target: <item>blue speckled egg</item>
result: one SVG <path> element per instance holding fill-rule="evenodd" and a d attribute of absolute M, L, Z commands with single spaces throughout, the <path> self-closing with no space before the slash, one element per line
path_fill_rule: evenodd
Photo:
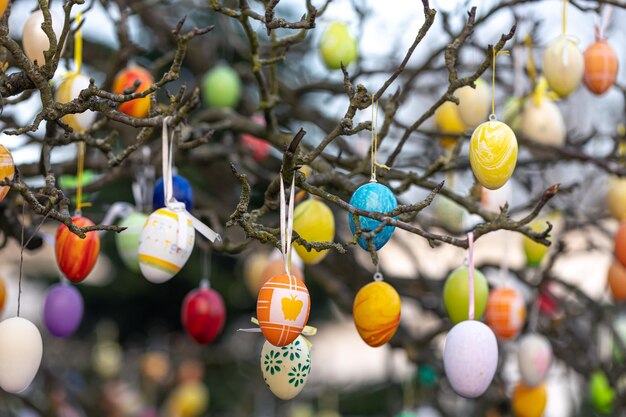
<path fill-rule="evenodd" d="M 177 201 L 184 203 L 187 210 L 192 210 L 194 201 L 192 187 L 189 181 L 185 178 L 179 175 L 173 175 L 172 181 L 173 185 L 173 195 Z M 157 209 L 165 207 L 164 196 L 164 183 L 162 177 L 157 180 L 154 188 L 153 197 L 153 208 L 156 212 Z"/>
<path fill-rule="evenodd" d="M 350 200 L 350 204 L 356 208 L 367 211 L 385 213 L 392 211 L 397 207 L 397 201 L 395 196 L 391 190 L 384 185 L 374 182 L 370 182 L 360 187 L 355 191 Z M 396 226 L 388 225 L 378 232 L 372 241 L 377 251 L 384 246 L 389 240 Z M 363 231 L 370 231 L 375 230 L 381 222 L 367 217 L 359 216 L 360 226 Z M 368 250 L 368 244 L 366 239 L 359 237 L 357 242 L 363 249 Z M 356 231 L 352 215 L 348 214 L 351 232 L 354 234 Z"/>

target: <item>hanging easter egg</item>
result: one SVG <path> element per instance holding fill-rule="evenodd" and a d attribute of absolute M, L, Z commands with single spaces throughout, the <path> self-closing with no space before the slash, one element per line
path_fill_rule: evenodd
<path fill-rule="evenodd" d="M 90 79 L 84 75 L 80 74 L 69 74 L 59 85 L 55 94 L 55 100 L 60 103 L 67 103 L 79 97 L 81 91 L 88 88 L 90 84 Z M 76 114 L 68 114 L 63 116 L 61 120 L 75 131 L 81 133 L 89 129 L 95 120 L 97 114 L 89 109 L 83 112 Z"/>
<path fill-rule="evenodd" d="M 513 131 L 505 124 L 496 120 L 491 120 L 478 126 L 474 131 L 471 137 L 469 154 L 471 167 L 473 172 L 480 184 L 489 189 L 496 189 L 502 187 L 509 179 L 513 173 L 517 160 L 517 153 L 518 149 L 517 140 Z"/>
<path fill-rule="evenodd" d="M 46 295 L 43 314 L 44 322 L 49 332 L 55 337 L 64 338 L 73 335 L 78 328 L 82 320 L 84 304 L 83 299 L 80 293 L 74 286 L 63 284 L 56 284 L 49 289 Z"/>
<path fill-rule="evenodd" d="M 386 186 L 376 182 L 371 182 L 361 186 L 355 191 L 350 200 L 350 205 L 358 209 L 372 212 L 383 213 L 387 213 L 393 211 L 397 206 L 397 201 L 395 196 L 391 190 Z M 379 231 L 375 235 L 371 240 L 376 250 L 381 249 L 390 239 L 395 227 L 391 225 L 386 225 Z M 359 216 L 360 227 L 363 233 L 371 232 L 377 229 L 381 222 L 364 216 Z M 351 233 L 356 234 L 356 229 L 353 217 L 349 212 L 348 216 Z M 368 241 L 360 236 L 357 241 L 362 248 L 368 250 Z"/>
<path fill-rule="evenodd" d="M 618 262 L 613 262 L 609 268 L 608 273 L 608 279 L 607 279 L 609 287 L 612 297 L 615 302 L 621 302 L 626 301 L 626 269 Z"/>
<path fill-rule="evenodd" d="M 191 221 L 184 212 L 174 211 L 164 207 L 153 212 L 146 221 L 140 235 L 138 254 L 139 264 L 142 275 L 149 281 L 155 283 L 162 283 L 169 280 L 180 271 L 187 261 L 192 253 L 195 241 L 195 231 Z M 182 242 L 184 247 L 179 246 L 179 237 L 186 236 Z"/>
<path fill-rule="evenodd" d="M 522 246 L 527 262 L 527 266 L 538 268 L 549 249 L 548 246 L 533 240 L 526 236 L 522 237 Z M 546 229 L 547 225 L 545 219 L 536 219 L 529 224 L 529 227 L 536 232 L 540 232 Z"/>
<path fill-rule="evenodd" d="M 304 282 L 293 275 L 281 274 L 273 277 L 266 281 L 260 289 L 257 301 L 257 318 L 262 332 L 265 337 L 272 345 L 281 347 L 289 344 L 297 338 L 304 328 L 308 320 L 310 309 L 310 299 L 308 290 Z"/>
<path fill-rule="evenodd" d="M 194 199 L 193 191 L 191 183 L 184 177 L 179 175 L 172 175 L 172 192 L 173 196 L 176 200 L 185 204 L 185 208 L 189 211 L 193 209 Z M 153 195 L 153 210 L 157 210 L 161 208 L 165 207 L 164 184 L 163 178 L 161 177 L 155 183 Z"/>
<path fill-rule="evenodd" d="M 119 233 L 115 234 L 115 242 L 118 254 L 126 267 L 133 272 L 140 272 L 138 254 L 140 236 L 141 232 L 149 216 L 139 212 L 131 212 L 125 219 L 120 222 L 118 226 L 127 228 L 125 230 Z"/>
<path fill-rule="evenodd" d="M 15 171 L 15 167 L 12 155 L 9 150 L 2 145 L 0 145 L 0 180 L 7 180 L 11 181 L 14 179 Z M 10 186 L 0 186 L 0 202 L 4 199 L 10 190 Z"/>
<path fill-rule="evenodd" d="M 323 61 L 328 69 L 340 69 L 342 62 L 345 67 L 347 67 L 358 58 L 358 48 L 357 39 L 351 35 L 347 25 L 339 22 L 334 22 L 323 33 L 320 43 L 320 53 Z"/>
<path fill-rule="evenodd" d="M 447 278 L 444 286 L 443 295 L 446 310 L 452 322 L 455 324 L 468 319 L 469 307 L 469 267 L 460 267 L 453 271 Z M 481 319 L 485 311 L 489 292 L 488 284 L 486 278 L 479 270 L 474 269 L 474 287 L 475 319 Z"/>
<path fill-rule="evenodd" d="M 623 222 L 618 229 L 614 237 L 614 254 L 616 258 L 623 267 L 626 267 L 626 222 Z"/>
<path fill-rule="evenodd" d="M 517 354 L 519 368 L 524 385 L 528 387 L 536 387 L 545 380 L 547 373 L 551 366 L 553 354 L 551 345 L 545 337 L 539 334 L 531 333 L 520 338 Z"/>
<path fill-rule="evenodd" d="M 623 220 L 626 214 L 626 178 L 613 178 L 609 181 L 606 199 L 607 204 L 610 214 L 617 220 Z"/>
<path fill-rule="evenodd" d="M 544 384 L 534 387 L 528 387 L 521 383 L 515 387 L 512 398 L 512 405 L 513 411 L 516 417 L 540 417 L 543 415 L 547 402 L 547 391 Z"/>
<path fill-rule="evenodd" d="M 369 345 L 373 347 L 378 347 L 388 342 L 394 335 L 400 322 L 401 308 L 400 296 L 392 286 L 383 281 L 376 281 L 368 284 L 360 289 L 355 298 L 353 306 L 353 316 L 356 328 L 362 339 Z"/>
<path fill-rule="evenodd" d="M 323 202 L 315 198 L 310 198 L 297 206 L 294 211 L 293 229 L 300 237 L 308 242 L 328 242 L 333 240 L 335 231 L 335 225 L 334 216 L 330 208 Z M 296 243 L 294 245 L 296 251 L 305 264 L 316 264 L 322 261 L 328 253 L 328 250 L 318 251 L 312 248 L 309 252 L 303 245 Z"/>
<path fill-rule="evenodd" d="M 481 322 L 473 320 L 466 320 L 455 325 L 448 334 L 445 341 L 443 362 L 446 375 L 451 386 L 458 395 L 468 398 L 475 398 L 481 395 L 486 391 L 492 380 L 495 373 L 498 361 L 498 348 L 496 338 L 491 329 Z"/>
<path fill-rule="evenodd" d="M 449 198 L 442 196 L 438 196 L 435 200 L 433 204 L 437 219 L 444 227 L 452 231 L 458 231 L 462 229 L 463 225 L 463 220 L 466 212 L 464 208 Z"/>
<path fill-rule="evenodd" d="M 168 416 L 187 417 L 199 417 L 205 413 L 209 405 L 210 394 L 208 389 L 202 382 L 196 381 L 188 381 L 177 386 L 170 394 L 166 402 L 165 407 Z"/>
<path fill-rule="evenodd" d="M 115 94 L 124 94 L 125 90 L 132 89 L 138 80 L 140 85 L 132 93 L 140 93 L 145 91 L 155 82 L 150 72 L 143 68 L 135 65 L 133 65 L 118 72 L 113 84 L 112 89 Z M 150 108 L 150 95 L 132 100 L 120 104 L 118 110 L 130 116 L 138 118 L 144 118 L 148 115 Z"/>
<path fill-rule="evenodd" d="M 488 300 L 486 312 L 486 322 L 500 340 L 512 340 L 518 335 L 522 328 L 526 317 L 526 309 L 523 297 L 519 292 L 511 288 L 500 288 L 492 291 Z"/>
<path fill-rule="evenodd" d="M 584 65 L 584 61 L 583 56 L 576 43 L 578 42 L 567 36 L 561 36 L 548 45 L 544 51 L 543 60 L 543 73 L 551 89 L 561 97 L 565 97 L 569 95 L 577 89 L 583 77 Z"/>
<path fill-rule="evenodd" d="M 285 400 L 289 400 L 295 397 L 302 391 L 310 373 L 311 361 L 309 346 L 305 339 L 300 334 L 293 342 L 281 347 L 274 346 L 268 341 L 265 342 L 262 349 L 260 363 L 264 380 L 271 392 L 279 398 Z"/>
<path fill-rule="evenodd" d="M 599 95 L 603 94 L 616 82 L 618 71 L 618 61 L 617 56 L 614 50 L 605 39 L 597 39 L 595 43 L 591 44 L 585 51 L 583 55 L 584 59 L 584 74 L 583 78 L 585 86 L 594 94 Z"/>
<path fill-rule="evenodd" d="M 207 72 L 203 79 L 202 84 L 203 92 L 202 96 L 205 106 L 213 108 L 235 108 L 240 100 L 242 88 L 241 81 L 236 71 L 228 66 L 220 65 Z"/>
<path fill-rule="evenodd" d="M 74 283 L 78 283 L 84 280 L 89 274 L 93 268 L 97 260 L 100 249 L 100 238 L 97 231 L 87 232 L 84 239 L 71 232 L 65 224 L 61 224 L 57 230 L 55 246 L 56 259 L 60 269 L 67 278 Z M 95 226 L 93 222 L 86 218 L 81 216 L 74 216 L 71 221 L 75 226 L 83 228 L 90 226 Z"/>
<path fill-rule="evenodd" d="M 264 280 L 262 275 L 264 272 L 270 261 L 269 254 L 264 251 L 253 251 L 244 258 L 243 272 L 244 278 L 244 282 L 249 293 L 252 297 L 256 298 L 261 287 L 266 280 L 284 271 L 284 268 L 269 275 Z M 292 273 L 300 278 L 302 278 L 295 273 L 295 267 L 292 264 Z"/>
<path fill-rule="evenodd" d="M 6 305 L 7 293 L 5 282 L 3 278 L 0 278 L 0 315 L 4 309 L 5 305 Z"/>
<path fill-rule="evenodd" d="M 442 146 L 446 148 L 454 147 L 458 140 L 458 136 L 466 132 L 467 128 L 461 119 L 459 114 L 458 107 L 455 103 L 448 101 L 442 104 L 435 112 L 434 117 L 435 126 L 437 130 L 442 133 L 440 140 Z M 451 135 L 451 136 L 444 135 L 446 134 Z"/>
<path fill-rule="evenodd" d="M 189 335 L 200 344 L 207 344 L 213 342 L 222 331 L 225 322 L 226 314 L 225 306 L 222 298 L 218 292 L 209 288 L 198 288 L 190 292 L 184 299 L 182 309 L 182 323 Z"/>
<path fill-rule="evenodd" d="M 259 162 L 264 160 L 270 155 L 271 149 L 271 145 L 265 140 L 252 135 L 247 133 L 242 133 L 241 136 L 242 143 L 252 152 L 253 159 Z M 252 120 L 256 123 L 264 126 L 266 125 L 264 117 L 259 115 L 253 115 Z"/>
<path fill-rule="evenodd" d="M 38 329 L 32 322 L 20 317 L 13 317 L 0 322 L 0 387 L 4 390 L 11 393 L 18 393 L 23 391 L 30 385 L 37 373 L 42 359 L 43 347 L 41 335 Z"/>
<path fill-rule="evenodd" d="M 560 111 L 554 102 L 547 98 L 542 98 L 538 101 L 531 98 L 525 104 L 521 120 L 521 131 L 524 136 L 533 141 L 541 144 L 559 147 L 565 143 L 566 135 L 566 129 L 564 121 Z"/>
<path fill-rule="evenodd" d="M 0 0 L 0 17 L 3 15 L 7 7 L 9 0 Z"/>
<path fill-rule="evenodd" d="M 458 114 L 465 127 L 470 128 L 474 128 L 487 120 L 490 112 L 490 99 L 491 97 L 488 85 L 480 78 L 475 82 L 476 88 L 465 86 L 460 88 L 455 91 L 454 95 L 459 99 L 459 103 L 457 107 Z"/>
<path fill-rule="evenodd" d="M 616 392 L 610 385 L 610 383 L 607 377 L 603 371 L 598 370 L 592 373 L 589 383 L 588 390 L 592 405 L 595 411 L 602 414 L 610 414 L 614 411 Z"/>
<path fill-rule="evenodd" d="M 22 32 L 22 46 L 27 57 L 33 62 L 37 61 L 37 66 L 43 66 L 45 62 L 44 52 L 50 49 L 49 39 L 47 35 L 41 27 L 44 22 L 44 17 L 41 10 L 35 10 L 25 22 Z M 53 10 L 50 10 L 53 31 L 58 41 L 62 31 L 64 19 L 60 14 Z"/>

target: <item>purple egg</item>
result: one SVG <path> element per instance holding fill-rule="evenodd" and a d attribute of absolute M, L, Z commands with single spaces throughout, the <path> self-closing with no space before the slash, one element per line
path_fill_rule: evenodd
<path fill-rule="evenodd" d="M 83 314 L 83 299 L 79 291 L 73 286 L 66 284 L 56 284 L 49 288 L 46 297 L 44 307 L 44 321 L 47 328 L 52 335 L 61 338 L 69 337 L 76 331 L 81 322 Z"/>

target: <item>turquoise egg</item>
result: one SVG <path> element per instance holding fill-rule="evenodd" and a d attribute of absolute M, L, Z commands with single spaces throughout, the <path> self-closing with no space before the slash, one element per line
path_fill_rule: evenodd
<path fill-rule="evenodd" d="M 384 185 L 374 182 L 370 182 L 360 187 L 355 191 L 350 200 L 350 204 L 356 208 L 367 211 L 385 213 L 392 211 L 397 207 L 397 201 L 395 196 L 391 190 Z M 396 226 L 387 225 L 375 235 L 372 241 L 376 250 L 382 248 L 389 240 Z M 367 217 L 359 216 L 360 227 L 363 232 L 373 231 L 379 226 L 381 222 Z M 368 244 L 366 239 L 359 237 L 357 242 L 363 249 L 368 250 Z M 348 214 L 351 232 L 354 234 L 356 231 L 352 215 Z"/>

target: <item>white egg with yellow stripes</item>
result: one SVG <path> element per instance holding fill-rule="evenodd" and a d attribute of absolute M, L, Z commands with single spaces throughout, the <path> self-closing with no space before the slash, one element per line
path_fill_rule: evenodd
<path fill-rule="evenodd" d="M 138 253 L 139 264 L 142 275 L 149 281 L 155 283 L 162 283 L 169 280 L 180 271 L 187 261 L 192 253 L 195 241 L 195 230 L 191 221 L 184 211 L 176 211 L 166 208 L 161 208 L 152 213 L 148 218 L 141 232 Z"/>
<path fill-rule="evenodd" d="M 72 74 L 65 77 L 60 83 L 56 91 L 55 99 L 57 102 L 65 104 L 79 97 L 81 91 L 88 88 L 90 83 L 90 79 L 82 74 Z M 62 117 L 62 122 L 70 126 L 75 131 L 81 133 L 89 129 L 95 120 L 96 116 L 96 113 L 90 110 L 83 111 L 85 112 L 74 114 L 68 114 Z"/>

